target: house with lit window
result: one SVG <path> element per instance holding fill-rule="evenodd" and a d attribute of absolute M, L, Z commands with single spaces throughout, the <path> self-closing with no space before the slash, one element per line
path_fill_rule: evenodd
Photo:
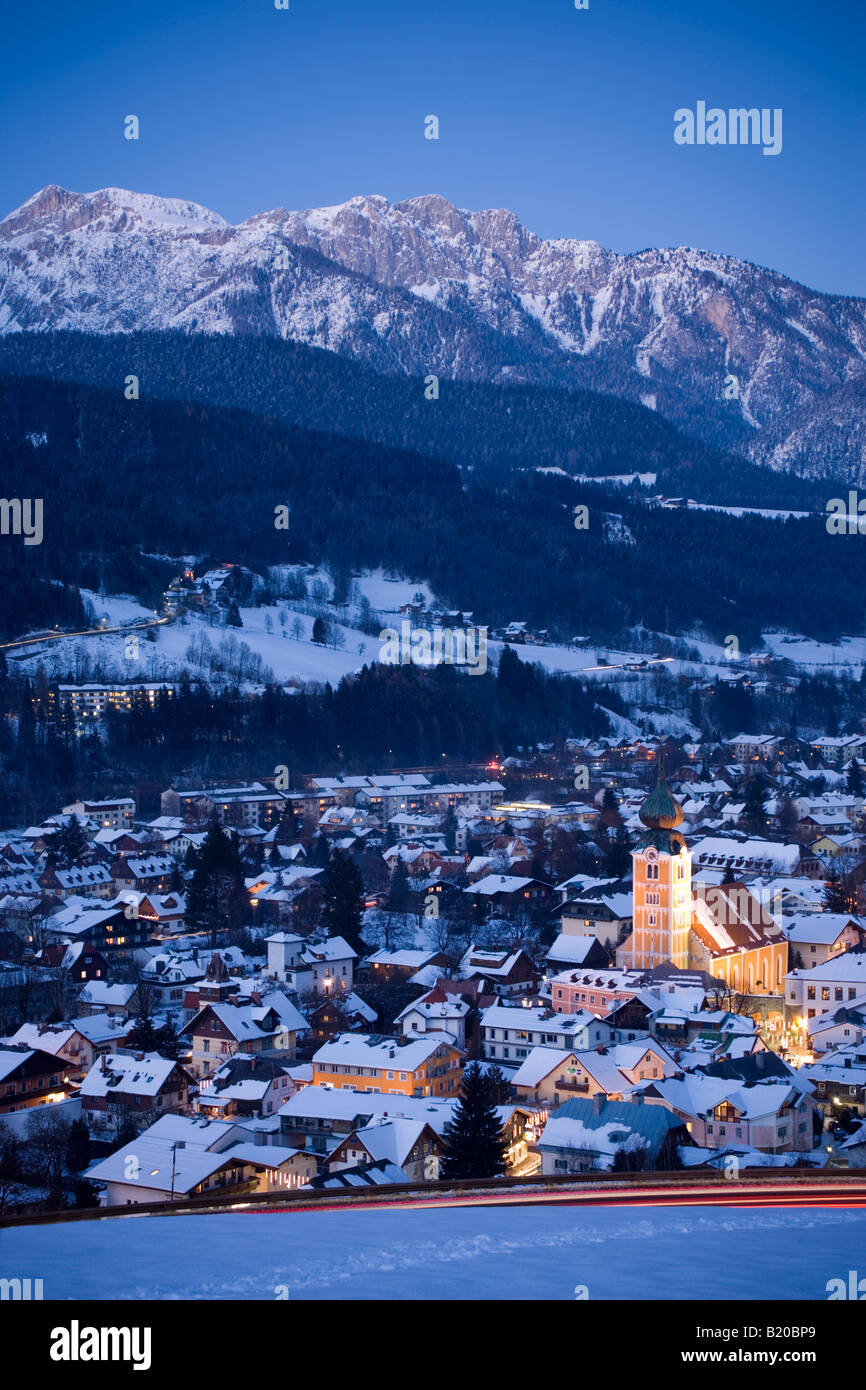
<path fill-rule="evenodd" d="M 866 942 L 866 929 L 861 919 L 850 914 L 833 912 L 797 913 L 782 919 L 781 924 L 792 952 L 797 951 L 802 967 L 807 969 L 822 964 L 846 951 L 862 947 Z"/>
<path fill-rule="evenodd" d="M 572 1097 L 550 1114 L 537 1146 L 542 1158 L 542 1173 L 547 1176 L 565 1176 L 569 1174 L 594 1171 L 611 1171 L 621 1153 L 637 1168 L 669 1167 L 678 1147 L 692 1142 L 685 1122 L 675 1114 L 645 1103 L 640 1093 L 631 1101 L 612 1100 L 600 1092 L 590 1098 Z"/>
<path fill-rule="evenodd" d="M 71 1093 L 67 1082 L 73 1071 L 72 1063 L 39 1048 L 2 1043 L 0 1047 L 0 1116 L 66 1099 Z"/>
<path fill-rule="evenodd" d="M 602 1092 L 612 1099 L 627 1099 L 642 1082 L 680 1073 L 680 1069 L 664 1048 L 649 1039 L 639 1042 L 598 1048 L 588 1052 L 577 1052 L 567 1049 L 535 1048 L 511 1078 L 519 1100 L 551 1108 L 559 1106 L 572 1096 L 593 1096 Z"/>
<path fill-rule="evenodd" d="M 267 971 L 270 976 L 287 984 L 298 996 L 315 995 L 325 997 L 350 994 L 353 988 L 355 963 L 358 959 L 358 954 L 343 937 L 337 936 L 316 940 L 281 930 L 266 937 L 268 953 Z"/>
<path fill-rule="evenodd" d="M 179 1113 L 186 1107 L 192 1077 L 179 1063 L 155 1053 L 102 1054 L 81 1082 L 82 1117 L 94 1137 L 109 1139 L 114 1137 L 125 1123 L 132 1123 L 141 1130 L 162 1114 Z"/>
<path fill-rule="evenodd" d="M 450 1034 L 431 1031 L 423 1034 L 408 1034 L 398 1038 L 352 1033 L 338 1035 L 318 1049 L 313 1058 L 313 1084 L 338 1088 L 415 1097 L 439 1097 L 457 1094 L 462 1078 L 462 1055 Z"/>
<path fill-rule="evenodd" d="M 514 912 L 547 905 L 552 899 L 554 888 L 538 879 L 517 875 L 509 875 L 490 873 L 462 891 L 471 898 L 473 908 L 478 911 L 488 910 L 492 912 Z"/>
<path fill-rule="evenodd" d="M 286 1065 L 274 1058 L 236 1054 L 219 1066 L 212 1076 L 202 1080 L 196 1103 L 196 1112 L 208 1118 L 229 1119 L 237 1116 L 262 1118 L 276 1113 L 297 1089 Z"/>
<path fill-rule="evenodd" d="M 309 1029 L 307 1020 L 285 995 L 275 992 L 262 1001 L 258 994 L 253 994 L 251 1004 L 241 1004 L 233 997 L 224 1002 L 205 1004 L 191 1021 L 179 1030 L 179 1036 L 191 1039 L 192 1049 L 192 1070 L 196 1078 L 212 1076 L 219 1066 L 236 1053 L 254 1054 L 276 1049 L 286 1054 L 286 1060 L 294 1059 L 298 1034 Z"/>
<path fill-rule="evenodd" d="M 366 1126 L 353 1130 L 337 1144 L 328 1159 L 328 1172 L 333 1173 L 384 1160 L 394 1164 L 401 1171 L 406 1181 L 434 1180 L 438 1177 L 439 1165 L 447 1147 L 439 1132 L 424 1120 L 403 1118 L 398 1116 L 377 1116 Z"/>
<path fill-rule="evenodd" d="M 739 1077 L 707 1075 L 704 1071 L 692 1071 L 681 1076 L 648 1083 L 643 1092 L 648 1108 L 663 1105 L 686 1126 L 692 1142 L 703 1148 L 724 1148 L 737 1141 L 770 1154 L 813 1149 L 813 1088 L 806 1079 L 789 1080 L 773 1077 L 759 1084 L 745 1082 Z"/>
<path fill-rule="evenodd" d="M 533 1048 L 540 1046 L 586 1051 L 609 1042 L 611 1035 L 610 1025 L 587 1010 L 572 1015 L 556 1012 L 552 1009 L 496 1003 L 483 1010 L 481 1025 L 483 1054 L 486 1059 L 515 1067 L 528 1057 Z"/>
<path fill-rule="evenodd" d="M 784 981 L 785 1014 L 787 1018 L 801 1017 L 807 1020 L 837 1010 L 841 1005 L 849 1003 L 866 993 L 866 951 L 848 951 L 810 969 L 795 969 L 788 972 Z"/>
<path fill-rule="evenodd" d="M 297 1150 L 253 1141 L 251 1131 L 233 1122 L 166 1114 L 129 1143 L 91 1165 L 85 1176 L 104 1188 L 99 1204 L 110 1207 L 169 1201 L 197 1196 L 279 1191 L 303 1186 L 317 1174 L 316 1158 Z"/>

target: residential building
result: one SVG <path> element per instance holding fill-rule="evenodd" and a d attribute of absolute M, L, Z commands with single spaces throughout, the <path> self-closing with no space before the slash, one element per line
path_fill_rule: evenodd
<path fill-rule="evenodd" d="M 313 1082 L 317 1085 L 329 1085 L 337 1088 L 421 1097 L 450 1096 L 458 1091 L 462 1075 L 462 1056 L 450 1034 L 430 1032 L 398 1038 L 350 1033 L 338 1035 L 319 1049 L 313 1056 Z"/>

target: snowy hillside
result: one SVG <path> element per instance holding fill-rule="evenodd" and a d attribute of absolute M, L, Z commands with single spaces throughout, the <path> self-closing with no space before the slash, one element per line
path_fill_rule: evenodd
<path fill-rule="evenodd" d="M 194 203 L 111 188 L 84 195 L 49 185 L 0 222 L 0 332 L 74 328 L 100 333 L 173 328 L 198 333 L 261 334 L 296 340 L 361 360 L 379 371 L 592 385 L 643 402 L 691 432 L 747 450 L 761 463 L 810 475 L 845 469 L 853 482 L 866 477 L 866 307 L 862 300 L 817 293 L 770 271 L 730 257 L 684 247 L 618 255 L 587 239 L 541 240 L 506 209 L 466 211 L 433 194 L 391 204 L 382 196 L 358 196 L 330 208 L 264 211 L 235 226 Z"/>

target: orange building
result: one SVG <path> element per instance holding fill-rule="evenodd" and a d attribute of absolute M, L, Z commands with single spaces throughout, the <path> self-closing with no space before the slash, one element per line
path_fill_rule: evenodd
<path fill-rule="evenodd" d="M 321 1047 L 313 1056 L 313 1084 L 342 1089 L 419 1097 L 439 1097 L 453 1095 L 458 1091 L 462 1076 L 462 1055 L 450 1034 L 437 1031 L 395 1038 L 355 1033 L 341 1033 Z"/>
<path fill-rule="evenodd" d="M 782 994 L 788 966 L 788 939 L 761 903 L 743 884 L 731 882 L 704 888 L 695 896 L 690 948 L 689 967 L 706 971 L 725 983 L 732 992 L 751 995 Z"/>
<path fill-rule="evenodd" d="M 654 788 L 642 805 L 639 814 L 646 828 L 633 852 L 633 932 L 621 949 L 621 958 L 626 967 L 641 970 L 669 961 L 680 969 L 688 969 L 689 941 L 692 913 L 691 890 L 691 855 L 682 836 L 676 828 L 685 819 L 682 807 L 674 800 L 666 781 L 659 751 L 657 780 Z"/>
<path fill-rule="evenodd" d="M 657 781 L 638 813 L 646 829 L 633 853 L 633 933 L 617 951 L 617 964 L 624 969 L 644 970 L 668 962 L 681 969 L 705 971 L 734 991 L 751 995 L 782 994 L 788 959 L 788 940 L 762 905 L 743 884 L 729 883 L 692 889 L 692 857 L 678 828 L 685 816 L 667 785 L 659 752 Z"/>

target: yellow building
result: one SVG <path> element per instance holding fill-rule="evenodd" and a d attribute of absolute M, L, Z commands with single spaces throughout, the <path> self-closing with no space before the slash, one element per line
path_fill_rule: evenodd
<path fill-rule="evenodd" d="M 623 957 L 633 969 L 648 969 L 668 961 L 682 969 L 688 968 L 692 908 L 691 895 L 691 854 L 677 828 L 685 818 L 682 808 L 672 795 L 666 781 L 659 751 L 657 782 L 639 810 L 640 818 L 646 828 L 633 852 L 633 932 L 622 949 Z"/>
<path fill-rule="evenodd" d="M 646 829 L 633 853 L 634 871 L 633 933 L 617 952 L 617 962 L 622 968 L 647 969 L 668 962 L 681 969 L 706 971 L 733 991 L 750 995 L 781 994 L 788 958 L 788 941 L 758 899 L 741 883 L 725 883 L 692 891 L 692 857 L 678 828 L 685 816 L 665 781 L 660 753 L 656 785 L 638 812 Z"/>

